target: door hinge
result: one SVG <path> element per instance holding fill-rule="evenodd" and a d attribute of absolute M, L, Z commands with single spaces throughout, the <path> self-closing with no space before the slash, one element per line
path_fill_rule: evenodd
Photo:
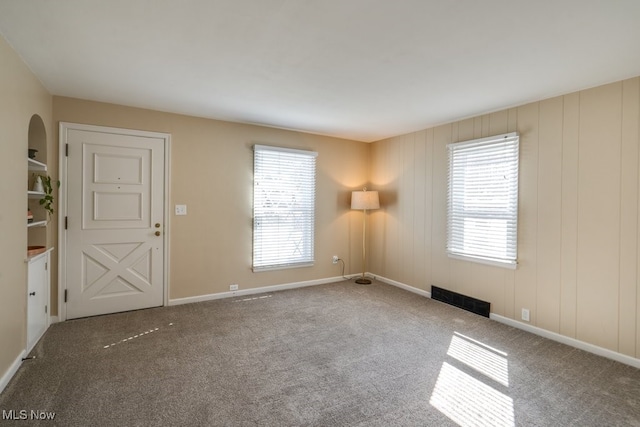
<path fill-rule="evenodd" d="M 68 227 L 68 218 L 69 217 L 65 216 L 64 225 L 65 231 Z"/>
<path fill-rule="evenodd" d="M 69 290 L 65 289 L 64 294 L 64 301 L 66 304 L 68 297 L 68 291 Z"/>
<path fill-rule="evenodd" d="M 45 262 L 45 271 L 48 270 L 48 262 Z"/>
<path fill-rule="evenodd" d="M 69 151 L 69 145 L 67 142 L 65 145 L 65 156 L 68 157 Z"/>
<path fill-rule="evenodd" d="M 47 305 L 45 305 L 44 309 L 45 307 L 45 312 L 46 314 L 48 310 L 47 309 Z"/>

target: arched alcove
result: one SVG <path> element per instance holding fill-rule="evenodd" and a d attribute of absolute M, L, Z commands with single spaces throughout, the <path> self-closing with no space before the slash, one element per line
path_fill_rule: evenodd
<path fill-rule="evenodd" d="M 48 161 L 46 128 L 42 119 L 38 114 L 33 114 L 29 122 L 28 135 L 28 150 L 38 150 L 34 157 L 31 153 L 25 153 L 28 173 L 27 208 L 27 254 L 28 258 L 27 283 L 26 289 L 27 295 L 26 351 L 30 352 L 49 326 L 50 306 L 50 267 L 51 263 L 48 239 L 48 230 L 49 216 L 40 202 L 44 199 L 46 193 L 41 186 L 33 188 L 36 176 L 48 176 L 47 159 Z"/>
<path fill-rule="evenodd" d="M 28 148 L 38 150 L 35 159 L 46 164 L 47 158 L 47 139 L 45 126 L 42 119 L 38 114 L 34 114 L 30 119 L 28 133 Z"/>
<path fill-rule="evenodd" d="M 45 125 L 41 117 L 37 114 L 33 114 L 30 119 L 28 131 L 28 150 L 37 150 L 34 157 L 28 161 L 28 175 L 27 180 L 28 190 L 28 215 L 32 216 L 32 220 L 27 219 L 28 237 L 28 246 L 31 248 L 35 246 L 47 247 L 47 225 L 49 218 L 45 210 L 40 203 L 42 196 L 35 192 L 34 183 L 36 175 L 47 175 L 47 138 Z M 31 153 L 25 153 L 25 158 L 27 154 L 31 157 Z"/>

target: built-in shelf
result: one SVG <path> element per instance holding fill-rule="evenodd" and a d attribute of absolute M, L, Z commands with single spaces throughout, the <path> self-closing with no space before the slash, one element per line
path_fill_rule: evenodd
<path fill-rule="evenodd" d="M 34 199 L 39 199 L 44 198 L 45 194 L 44 192 L 30 191 L 28 191 L 28 197 Z"/>
<path fill-rule="evenodd" d="M 35 171 L 46 172 L 47 170 L 47 165 L 36 160 L 29 158 L 28 159 L 28 170 L 31 171 Z"/>
<path fill-rule="evenodd" d="M 28 266 L 27 271 L 26 302 L 26 354 L 30 353 L 33 348 L 49 326 L 50 310 L 50 283 L 51 271 L 50 256 L 51 248 L 47 249 L 49 245 L 47 229 L 50 217 L 41 203 L 46 195 L 43 191 L 27 191 L 27 204 L 22 207 L 27 209 L 26 223 L 27 245 L 24 249 L 27 256 Z M 28 151 L 24 154 L 27 159 L 27 170 L 24 177 L 26 181 L 25 190 L 32 190 L 36 178 L 34 175 L 48 176 L 47 160 L 48 156 L 46 128 L 42 119 L 38 114 L 33 114 L 29 123 L 27 147 Z M 28 157 L 33 151 L 37 152 L 38 161 Z M 29 216 L 34 220 L 29 224 Z"/>
<path fill-rule="evenodd" d="M 47 221 L 45 220 L 37 221 L 35 221 L 31 223 L 28 223 L 27 226 L 28 228 L 37 227 L 43 227 L 47 225 Z"/>

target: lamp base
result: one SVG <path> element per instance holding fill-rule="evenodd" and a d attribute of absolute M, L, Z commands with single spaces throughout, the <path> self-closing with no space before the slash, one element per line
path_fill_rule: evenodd
<path fill-rule="evenodd" d="M 372 281 L 366 278 L 362 277 L 361 277 L 357 279 L 356 278 L 355 283 L 360 284 L 367 285 L 372 283 Z"/>

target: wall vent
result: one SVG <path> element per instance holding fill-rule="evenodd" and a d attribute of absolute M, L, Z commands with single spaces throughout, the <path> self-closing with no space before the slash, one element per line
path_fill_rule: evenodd
<path fill-rule="evenodd" d="M 441 288 L 432 285 L 431 290 L 431 298 L 454 306 L 488 318 L 490 317 L 490 304 L 491 303 Z"/>

